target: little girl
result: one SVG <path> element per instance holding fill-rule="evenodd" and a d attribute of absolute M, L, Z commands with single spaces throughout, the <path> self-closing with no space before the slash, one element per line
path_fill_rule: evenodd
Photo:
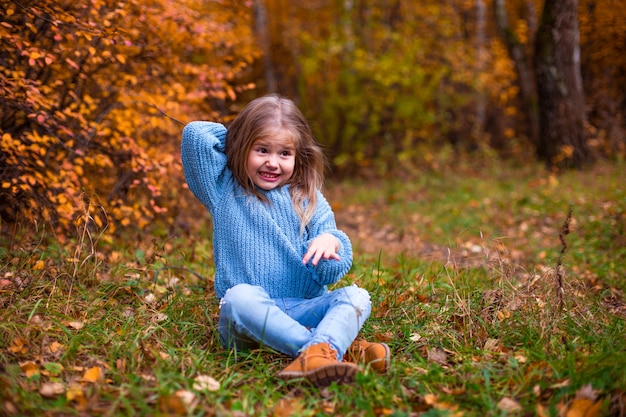
<path fill-rule="evenodd" d="M 332 209 L 321 192 L 325 164 L 323 153 L 304 117 L 291 100 L 274 94 L 251 101 L 226 130 L 222 124 L 198 121 L 188 124 L 183 131 L 181 153 L 186 180 L 192 192 L 211 212 L 214 227 L 215 291 L 220 300 L 219 332 L 222 343 L 228 347 L 245 350 L 262 344 L 297 359 L 276 375 L 283 379 L 305 378 L 318 386 L 352 381 L 358 369 L 356 364 L 341 359 L 365 363 L 381 373 L 389 370 L 390 354 L 388 345 L 354 340 L 372 310 L 368 292 L 354 285 L 328 292 L 327 286 L 338 282 L 350 269 L 352 261 L 351 243 L 345 233 L 337 229 Z"/>

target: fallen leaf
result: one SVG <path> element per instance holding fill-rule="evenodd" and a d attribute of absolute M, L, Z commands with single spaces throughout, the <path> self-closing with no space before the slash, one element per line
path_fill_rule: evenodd
<path fill-rule="evenodd" d="M 484 345 L 483 350 L 493 352 L 498 352 L 501 350 L 500 347 L 500 343 L 498 339 L 488 338 L 490 339 L 487 339 Z"/>
<path fill-rule="evenodd" d="M 79 330 L 83 328 L 84 327 L 84 323 L 80 321 L 71 321 L 63 323 L 68 327 L 77 330 Z"/>
<path fill-rule="evenodd" d="M 83 409 L 87 407 L 88 401 L 84 394 L 82 386 L 77 384 L 73 384 L 67 388 L 66 394 L 66 398 L 68 401 L 76 403 L 79 409 Z"/>
<path fill-rule="evenodd" d="M 176 392 L 176 396 L 181 399 L 186 406 L 187 410 L 187 411 L 191 411 L 195 409 L 199 402 L 198 398 L 197 398 L 196 394 L 188 390 L 180 390 Z"/>
<path fill-rule="evenodd" d="M 216 391 L 220 389 L 220 383 L 216 380 L 210 376 L 206 375 L 198 375 L 195 379 L 195 381 L 193 385 L 193 389 L 199 391 L 207 390 L 208 391 Z"/>
<path fill-rule="evenodd" d="M 414 342 L 418 342 L 422 337 L 421 335 L 417 333 L 414 333 L 410 335 L 409 339 Z"/>
<path fill-rule="evenodd" d="M 47 348 L 48 352 L 52 354 L 61 353 L 65 348 L 66 347 L 62 344 L 56 341 L 53 341 Z"/>
<path fill-rule="evenodd" d="M 96 366 L 91 368 L 87 370 L 83 376 L 82 380 L 86 382 L 100 382 L 104 381 L 104 373 L 101 368 Z"/>
<path fill-rule="evenodd" d="M 32 361 L 25 361 L 27 362 L 20 363 L 20 368 L 25 374 L 27 378 L 29 378 L 36 375 L 39 375 L 39 369 L 36 363 Z"/>
<path fill-rule="evenodd" d="M 576 398 L 567 405 L 560 410 L 559 416 L 566 417 L 596 417 L 600 415 L 600 409 L 602 404 L 601 400 L 595 402 L 586 398 Z"/>
<path fill-rule="evenodd" d="M 11 343 L 9 347 L 9 349 L 12 353 L 21 354 L 26 354 L 29 350 L 30 345 L 28 341 L 28 340 L 19 337 L 14 339 Z"/>
<path fill-rule="evenodd" d="M 513 412 L 522 410 L 522 408 L 518 402 L 508 397 L 503 397 L 498 403 L 498 408 L 506 412 Z"/>
<path fill-rule="evenodd" d="M 595 417 L 600 415 L 600 409 L 602 405 L 602 400 L 597 400 L 597 393 L 593 388 L 591 384 L 587 384 L 578 389 L 574 399 L 565 406 L 561 407 L 559 411 L 559 416 L 564 417 Z"/>
<path fill-rule="evenodd" d="M 500 321 L 507 319 L 511 317 L 511 314 L 509 310 L 505 309 L 497 311 L 497 316 Z"/>
<path fill-rule="evenodd" d="M 65 388 L 63 384 L 59 382 L 45 382 L 41 387 L 39 391 L 40 395 L 47 398 L 51 398 L 62 394 L 65 392 Z"/>
<path fill-rule="evenodd" d="M 335 415 L 336 403 L 332 401 L 322 401 L 321 404 L 321 411 L 329 415 Z"/>
<path fill-rule="evenodd" d="M 188 412 L 184 402 L 182 398 L 175 395 L 167 395 L 159 397 L 159 408 L 161 412 L 169 414 L 180 415 L 186 415 Z"/>
<path fill-rule="evenodd" d="M 282 397 L 278 402 L 273 411 L 272 416 L 275 417 L 288 417 L 300 414 L 302 410 L 302 406 L 301 402 L 297 399 L 293 398 L 288 398 Z"/>
<path fill-rule="evenodd" d="M 45 371 L 41 371 L 43 375 L 56 377 L 58 376 L 63 372 L 64 368 L 62 364 L 52 362 L 44 363 L 44 367 Z"/>
<path fill-rule="evenodd" d="M 433 349 L 428 349 L 427 354 L 428 360 L 442 365 L 447 365 L 447 354 L 443 349 L 437 348 L 431 348 Z"/>

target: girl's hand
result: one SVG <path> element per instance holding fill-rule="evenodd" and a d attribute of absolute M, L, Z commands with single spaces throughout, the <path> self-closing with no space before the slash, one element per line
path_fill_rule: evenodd
<path fill-rule="evenodd" d="M 312 240 L 304 256 L 302 262 L 306 265 L 310 260 L 313 266 L 317 266 L 320 259 L 331 259 L 340 260 L 338 253 L 340 246 L 339 240 L 331 234 L 327 233 L 323 233 Z"/>

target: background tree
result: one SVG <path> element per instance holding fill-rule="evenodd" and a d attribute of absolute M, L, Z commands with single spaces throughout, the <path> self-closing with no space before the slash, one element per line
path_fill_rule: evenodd
<path fill-rule="evenodd" d="M 435 169 L 473 152 L 489 151 L 527 163 L 538 148 L 529 127 L 532 88 L 521 87 L 530 76 L 541 0 L 426 0 L 422 2 L 367 0 L 289 2 L 285 0 L 256 0 L 248 2 L 214 0 L 130 0 L 120 3 L 98 0 L 78 2 L 0 0 L 0 215 L 3 229 L 20 218 L 54 223 L 61 235 L 74 227 L 74 220 L 86 218 L 109 233 L 126 226 L 146 227 L 156 218 L 170 224 L 189 212 L 178 154 L 182 124 L 195 118 L 228 122 L 250 99 L 273 90 L 295 98 L 312 123 L 331 158 L 333 173 L 384 176 L 410 175 L 425 166 Z M 583 143 L 559 134 L 546 142 L 546 161 L 565 166 L 578 165 L 576 150 L 579 145 L 610 158 L 625 157 L 626 59 L 621 50 L 626 42 L 626 3 L 612 0 L 579 0 L 581 75 L 586 94 L 587 112 L 583 114 Z M 496 24 L 497 7 L 506 7 L 504 28 L 516 43 L 504 43 Z M 574 53 L 542 64 L 545 78 L 561 67 Z M 547 99 L 572 99 L 557 88 Z M 574 99 L 576 110 L 586 110 L 579 99 Z M 516 48 L 518 60 L 511 59 L 511 45 Z M 543 43 L 560 48 L 556 38 Z M 521 68 L 528 69 L 529 77 L 519 76 Z M 558 10 L 556 24 L 566 16 Z M 568 93 L 574 88 L 561 82 Z"/>
<path fill-rule="evenodd" d="M 568 166 L 573 167 L 581 167 L 593 159 L 587 144 L 584 130 L 585 110 L 585 102 L 580 71 L 580 59 L 579 34 L 577 12 L 578 0 L 545 0 L 543 11 L 536 39 L 535 56 L 535 69 L 537 85 L 540 121 L 540 133 L 537 151 L 538 157 L 552 167 Z"/>

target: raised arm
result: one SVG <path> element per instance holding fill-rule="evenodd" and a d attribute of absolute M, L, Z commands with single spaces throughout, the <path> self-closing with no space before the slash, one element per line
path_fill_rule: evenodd
<path fill-rule="evenodd" d="M 219 203 L 221 192 L 226 182 L 232 181 L 232 176 L 227 167 L 227 159 L 225 153 L 226 128 L 222 124 L 210 122 L 196 121 L 185 126 L 182 136 L 181 155 L 185 178 L 190 189 L 199 200 L 212 211 Z"/>

